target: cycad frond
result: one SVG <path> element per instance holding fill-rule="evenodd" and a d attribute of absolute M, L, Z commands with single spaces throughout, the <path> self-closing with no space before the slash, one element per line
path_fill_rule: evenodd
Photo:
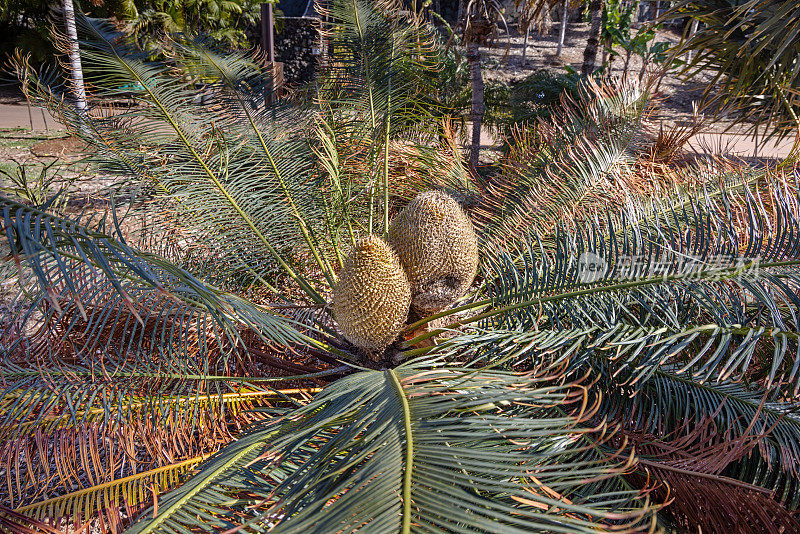
<path fill-rule="evenodd" d="M 103 232 L 105 224 L 93 224 L 94 228 L 0 197 L 6 261 L 16 261 L 20 297 L 13 305 L 21 311 L 4 329 L 0 340 L 3 359 L 0 422 L 3 455 L 7 460 L 8 500 L 16 505 L 35 502 L 41 494 L 77 490 L 96 480 L 110 482 L 129 473 L 137 463 L 158 465 L 213 450 L 232 438 L 230 431 L 258 418 L 239 407 L 269 406 L 276 409 L 292 401 L 291 396 L 269 387 L 283 382 L 304 388 L 316 385 L 316 379 L 305 375 L 326 376 L 326 364 L 305 365 L 285 347 L 312 347 L 319 343 L 295 328 L 294 322 L 244 299 L 209 286 L 158 256 L 137 251 L 121 240 Z M 270 347 L 283 347 L 287 361 Z"/>
<path fill-rule="evenodd" d="M 285 199 L 273 166 L 254 154 L 254 150 L 239 133 L 220 127 L 232 121 L 226 108 L 203 108 L 192 103 L 197 91 L 179 76 L 184 73 L 175 65 L 147 62 L 106 23 L 89 19 L 81 19 L 81 27 L 91 38 L 81 43 L 88 64 L 87 77 L 101 96 L 115 96 L 121 86 L 132 86 L 140 106 L 106 117 L 76 114 L 65 101 L 62 87 L 39 78 L 31 69 L 26 73 L 31 95 L 49 104 L 75 132 L 98 150 L 93 157 L 101 166 L 142 180 L 162 202 L 164 208 L 180 216 L 181 238 L 190 245 L 202 244 L 219 256 L 230 256 L 263 283 L 271 266 L 280 265 L 309 296 L 321 304 L 325 301 L 314 288 L 289 265 L 285 248 L 299 241 L 294 216 Z M 273 141 L 286 150 L 280 162 L 287 175 L 280 176 L 296 185 L 307 179 L 311 152 L 306 148 L 305 157 L 296 149 L 303 144 L 291 139 Z M 290 111 L 291 118 L 283 114 L 259 122 L 266 131 L 260 135 L 272 141 L 277 124 L 296 128 L 306 121 Z M 302 187 L 310 191 L 314 184 L 307 181 Z M 264 257 L 274 262 L 265 264 Z"/>
<path fill-rule="evenodd" d="M 622 203 L 627 186 L 624 169 L 634 155 L 634 147 L 644 134 L 642 124 L 649 98 L 649 88 L 626 84 L 618 88 L 587 82 L 580 102 L 564 101 L 564 111 L 556 117 L 520 128 L 510 153 L 501 163 L 502 173 L 487 186 L 487 190 L 474 212 L 476 224 L 481 230 L 487 245 L 502 246 L 527 233 L 550 234 L 561 221 L 583 220 L 596 209 Z"/>
<path fill-rule="evenodd" d="M 245 437 L 218 453 L 194 479 L 164 499 L 153 519 L 147 513 L 131 532 L 177 532 L 193 523 L 196 513 L 203 513 L 202 529 L 213 530 L 244 523 L 245 530 L 284 532 L 342 532 L 356 529 L 374 532 L 497 532 L 564 532 L 641 531 L 652 520 L 649 506 L 614 477 L 631 466 L 627 458 L 603 458 L 592 439 L 582 446 L 581 436 L 591 436 L 599 430 L 581 426 L 593 410 L 583 388 L 551 381 L 554 377 L 487 371 L 472 374 L 456 368 L 431 369 L 428 362 L 416 362 L 390 370 L 360 373 L 336 382 L 305 407 Z M 238 499 L 220 499 L 235 487 Z"/>
<path fill-rule="evenodd" d="M 626 432 L 649 434 L 653 436 L 671 436 L 690 429 L 712 426 L 729 441 L 746 439 L 758 444 L 739 457 L 731 458 L 724 474 L 769 490 L 777 500 L 784 502 L 792 510 L 800 504 L 800 489 L 796 481 L 800 459 L 800 422 L 793 402 L 767 401 L 768 392 L 731 381 L 700 383 L 678 373 L 674 366 L 663 366 L 649 379 L 643 382 L 636 395 L 603 381 L 607 391 L 601 411 L 622 425 Z"/>
<path fill-rule="evenodd" d="M 51 321 L 65 321 L 64 335 L 74 334 L 73 330 L 82 320 L 85 333 L 119 330 L 112 341 L 125 351 L 153 351 L 168 362 L 187 361 L 196 356 L 203 357 L 203 349 L 217 343 L 224 354 L 231 351 L 222 347 L 227 342 L 235 346 L 241 342 L 240 329 L 252 330 L 264 339 L 280 343 L 303 342 L 304 336 L 293 327 L 290 320 L 258 307 L 239 297 L 208 286 L 184 270 L 159 257 L 132 249 L 125 241 L 104 232 L 105 224 L 93 229 L 82 225 L 81 221 L 60 217 L 0 196 L 6 250 L 18 266 L 18 286 L 41 314 L 24 313 L 21 319 L 27 327 L 47 324 Z M 107 338 L 91 336 L 83 340 L 84 346 L 77 350 L 109 352 L 113 350 Z M 186 336 L 191 334 L 192 324 L 197 322 L 194 332 L 198 354 L 187 354 Z M 153 321 L 157 324 L 155 332 L 147 332 L 148 325 Z M 164 337 L 177 336 L 174 343 L 163 343 Z M 219 331 L 211 335 L 208 330 L 213 324 Z"/>
<path fill-rule="evenodd" d="M 80 524 L 79 517 L 88 520 L 97 517 L 115 531 L 123 522 L 119 512 L 123 507 L 128 516 L 135 514 L 141 505 L 150 503 L 160 494 L 176 486 L 185 480 L 187 474 L 209 455 L 201 455 L 169 465 L 159 467 L 122 478 L 90 487 L 40 502 L 17 508 L 16 512 L 36 521 L 49 521 L 58 524 L 62 519 L 75 520 Z"/>
<path fill-rule="evenodd" d="M 665 218 L 641 217 L 641 212 L 627 210 L 618 224 L 609 218 L 603 226 L 595 224 L 582 231 L 560 230 L 555 237 L 555 251 L 551 253 L 534 240 L 513 256 L 507 254 L 492 262 L 495 274 L 490 310 L 469 321 L 482 319 L 481 328 L 545 329 L 550 330 L 595 328 L 606 333 L 619 330 L 620 336 L 607 342 L 615 348 L 616 373 L 626 372 L 636 382 L 665 361 L 680 361 L 684 371 L 705 380 L 729 377 L 757 377 L 766 385 L 790 382 L 798 388 L 797 359 L 787 360 L 797 342 L 796 320 L 799 258 L 797 205 L 791 190 L 774 186 L 768 210 L 759 196 L 745 189 L 743 207 L 731 209 L 730 198 L 699 199 L 672 212 Z M 683 361 L 677 356 L 695 340 L 705 342 Z M 762 346 L 773 352 L 773 357 L 754 358 L 755 349 Z M 737 215 L 741 216 L 742 229 L 737 226 Z"/>
<path fill-rule="evenodd" d="M 798 531 L 800 524 L 791 508 L 778 501 L 774 492 L 741 481 L 726 475 L 731 465 L 743 460 L 759 443 L 761 429 L 747 428 L 745 435 L 734 437 L 708 420 L 686 433 L 654 435 L 635 431 L 625 433 L 640 454 L 639 468 L 662 484 L 656 493 L 669 494 L 673 501 L 659 519 L 671 528 L 686 531 L 699 527 L 702 531 L 740 533 L 761 532 L 773 534 Z"/>

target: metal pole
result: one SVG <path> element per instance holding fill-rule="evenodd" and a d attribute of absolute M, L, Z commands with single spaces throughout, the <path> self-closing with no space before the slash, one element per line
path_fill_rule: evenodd
<path fill-rule="evenodd" d="M 267 43 L 268 23 L 268 4 L 264 3 L 260 3 L 261 13 L 261 45 L 262 53 L 266 53 L 268 47 Z"/>
<path fill-rule="evenodd" d="M 268 59 L 271 63 L 275 63 L 274 38 L 274 26 L 273 7 L 270 2 L 267 6 L 267 12 L 268 20 L 267 33 L 268 55 Z"/>
<path fill-rule="evenodd" d="M 274 100 L 275 59 L 274 50 L 274 26 L 272 5 L 269 3 L 261 3 L 261 38 L 262 52 L 266 54 L 266 59 L 269 64 L 269 79 L 266 84 L 264 97 L 266 106 L 272 104 Z"/>

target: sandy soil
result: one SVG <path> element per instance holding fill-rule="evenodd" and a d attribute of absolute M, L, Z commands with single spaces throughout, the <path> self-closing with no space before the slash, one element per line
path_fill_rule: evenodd
<path fill-rule="evenodd" d="M 485 76 L 487 80 L 499 80 L 511 83 L 522 79 L 535 70 L 544 68 L 559 72 L 564 72 L 564 67 L 569 66 L 580 71 L 583 61 L 583 55 L 588 37 L 589 25 L 585 23 L 572 23 L 568 23 L 564 46 L 560 57 L 556 57 L 559 27 L 559 23 L 554 23 L 550 30 L 540 34 L 532 30 L 529 37 L 525 62 L 522 61 L 523 36 L 518 34 L 514 26 L 509 26 L 509 33 L 502 33 L 493 47 L 485 49 Z M 691 120 L 694 102 L 699 102 L 705 87 L 704 80 L 688 81 L 683 80 L 674 69 L 666 74 L 658 87 L 659 91 L 656 96 L 659 101 L 653 121 L 665 120 L 665 124 Z M 611 72 L 613 76 L 623 77 L 624 50 L 617 48 L 619 55 L 612 63 Z M 642 66 L 642 60 L 640 56 L 632 55 L 628 67 L 629 76 L 637 79 Z M 658 31 L 655 41 L 678 43 L 680 36 L 672 31 Z M 601 62 L 602 48 L 598 50 L 597 65 Z M 659 67 L 652 66 L 648 70 L 654 74 Z M 727 125 L 720 123 L 719 129 Z"/>

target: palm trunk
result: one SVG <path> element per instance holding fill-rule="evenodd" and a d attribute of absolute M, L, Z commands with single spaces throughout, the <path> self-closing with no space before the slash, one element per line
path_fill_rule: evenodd
<path fill-rule="evenodd" d="M 691 39 L 697 32 L 699 24 L 699 19 L 693 19 L 690 26 L 689 39 Z M 693 58 L 693 53 L 690 49 L 687 53 L 687 59 L 686 57 L 687 64 L 691 62 Z"/>
<path fill-rule="evenodd" d="M 632 51 L 630 48 L 626 49 L 626 55 L 623 70 L 623 79 L 627 79 L 629 67 L 630 60 L 632 55 Z"/>
<path fill-rule="evenodd" d="M 478 168 L 482 119 L 484 112 L 484 86 L 480 62 L 480 55 L 479 44 L 476 42 L 469 42 L 466 57 L 469 65 L 472 93 L 471 109 L 472 129 L 472 141 L 470 153 L 470 165 L 473 170 Z"/>
<path fill-rule="evenodd" d="M 84 116 L 88 108 L 86 98 L 79 47 L 76 28 L 74 9 L 72 0 L 63 0 L 63 7 L 67 36 L 69 44 L 69 60 L 71 69 L 72 85 L 76 108 L 80 116 Z"/>
<path fill-rule="evenodd" d="M 585 76 L 589 75 L 594 71 L 598 47 L 600 40 L 602 17 L 602 0 L 591 0 L 590 7 L 591 23 L 587 45 L 584 52 L 584 57 L 581 74 Z"/>
<path fill-rule="evenodd" d="M 567 16 L 568 0 L 563 0 L 562 4 L 561 23 L 558 45 L 556 55 L 558 57 L 562 56 L 561 55 L 565 37 L 567 22 Z"/>
<path fill-rule="evenodd" d="M 526 27 L 525 34 L 523 42 L 522 51 L 522 64 L 524 65 L 526 60 L 526 56 L 528 43 L 530 26 L 528 24 Z"/>

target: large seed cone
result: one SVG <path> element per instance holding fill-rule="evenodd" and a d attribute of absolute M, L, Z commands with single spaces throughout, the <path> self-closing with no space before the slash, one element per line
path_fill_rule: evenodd
<path fill-rule="evenodd" d="M 473 281 L 477 271 L 479 255 L 477 237 L 471 222 L 456 200 L 443 192 L 429 191 L 420 194 L 393 220 L 389 230 L 389 243 L 400 258 L 408 276 L 412 292 L 412 307 L 419 313 L 426 314 L 439 311 L 449 306 L 466 293 Z"/>
<path fill-rule="evenodd" d="M 397 256 L 383 240 L 375 236 L 371 236 L 358 241 L 345 263 L 333 292 L 333 313 L 343 335 L 356 346 L 368 352 L 380 352 L 394 341 L 407 320 L 411 298 L 411 292 L 407 277 Z"/>

